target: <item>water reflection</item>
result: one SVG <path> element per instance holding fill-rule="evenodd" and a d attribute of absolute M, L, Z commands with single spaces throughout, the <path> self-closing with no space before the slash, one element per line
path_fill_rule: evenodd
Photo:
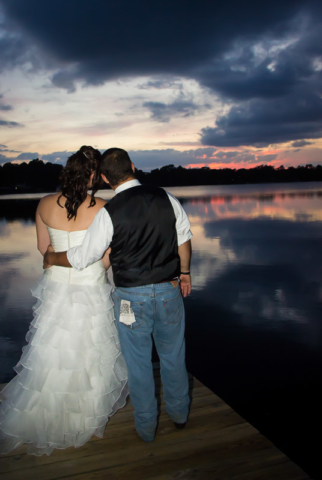
<path fill-rule="evenodd" d="M 238 196 L 230 197 L 226 203 L 224 197 L 218 196 L 188 201 L 185 206 L 192 223 L 194 253 L 192 267 L 194 274 L 194 297 L 199 304 L 208 304 L 208 310 L 219 308 L 244 327 L 251 328 L 288 330 L 287 334 L 295 341 L 305 343 L 313 348 L 321 345 L 322 255 L 322 229 L 321 212 L 322 200 L 321 191 L 271 195 L 262 202 L 262 197 L 244 196 L 237 202 Z"/>
<path fill-rule="evenodd" d="M 229 187 L 193 187 L 168 189 L 180 198 L 191 220 L 193 235 L 193 260 L 192 264 L 194 292 L 189 302 L 208 305 L 208 309 L 218 308 L 244 328 L 272 329 L 283 328 L 289 323 L 294 340 L 318 346 L 321 336 L 320 322 L 322 291 L 322 251 L 320 246 L 322 237 L 322 188 L 320 184 L 294 185 L 260 185 Z M 0 200 L 0 297 L 2 307 L 0 313 L 0 356 L 1 364 L 0 381 L 5 381 L 12 376 L 11 366 L 18 358 L 32 314 L 33 301 L 29 291 L 42 273 L 41 257 L 36 248 L 34 213 L 39 200 L 29 195 L 23 200 Z M 100 192 L 108 198 L 111 192 Z"/>
<path fill-rule="evenodd" d="M 188 199 L 184 198 L 182 203 L 189 209 L 189 217 L 195 217 L 209 219 L 242 217 L 247 218 L 254 218 L 262 216 L 273 218 L 286 218 L 292 220 L 304 219 L 311 220 L 322 220 L 321 204 L 322 196 L 322 191 L 304 192 L 284 194 L 255 195 L 231 196 L 213 196 Z"/>
<path fill-rule="evenodd" d="M 36 248 L 35 226 L 32 221 L 19 220 L 9 221 L 2 219 L 0 223 L 0 262 L 1 266 L 0 277 L 0 299 L 1 303 L 0 318 L 0 363 L 1 367 L 0 382 L 5 382 L 13 376 L 12 368 L 20 356 L 22 346 L 25 342 L 24 338 L 32 318 L 32 305 L 35 303 L 31 296 L 30 289 L 36 282 L 42 272 L 41 257 Z"/>

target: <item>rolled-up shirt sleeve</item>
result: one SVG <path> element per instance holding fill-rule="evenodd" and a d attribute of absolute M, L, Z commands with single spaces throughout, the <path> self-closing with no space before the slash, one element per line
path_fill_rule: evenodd
<path fill-rule="evenodd" d="M 178 246 L 179 246 L 191 239 L 193 235 L 190 229 L 190 222 L 187 215 L 178 199 L 177 199 L 172 195 L 168 192 L 166 192 L 172 205 L 175 214 L 176 220 L 176 226 L 178 242 Z"/>
<path fill-rule="evenodd" d="M 83 269 L 101 259 L 111 242 L 113 235 L 113 225 L 110 216 L 105 208 L 102 208 L 96 215 L 92 223 L 88 229 L 82 245 L 71 248 L 67 251 L 67 257 L 70 264 L 77 270 Z"/>

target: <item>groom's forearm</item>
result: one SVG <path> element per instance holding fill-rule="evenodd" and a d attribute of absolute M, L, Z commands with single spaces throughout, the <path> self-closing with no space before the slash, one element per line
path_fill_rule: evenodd
<path fill-rule="evenodd" d="M 72 266 L 68 260 L 67 256 L 67 252 L 46 252 L 44 258 L 45 263 L 52 266 L 59 266 L 64 267 L 71 268 Z"/>
<path fill-rule="evenodd" d="M 191 240 L 188 240 L 188 241 L 184 243 L 178 247 L 178 252 L 180 259 L 180 264 L 181 272 L 188 272 L 190 271 L 191 251 Z"/>

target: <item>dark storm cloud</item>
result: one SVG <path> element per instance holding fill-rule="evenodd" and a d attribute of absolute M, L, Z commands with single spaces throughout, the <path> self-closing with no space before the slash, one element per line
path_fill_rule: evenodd
<path fill-rule="evenodd" d="M 143 103 L 143 107 L 145 107 L 149 109 L 151 113 L 151 118 L 160 122 L 169 122 L 172 117 L 188 117 L 193 115 L 197 112 L 211 107 L 208 105 L 198 105 L 191 100 L 187 100 L 183 98 L 179 98 L 171 103 L 165 104 L 167 103 L 149 101 Z"/>
<path fill-rule="evenodd" d="M 9 111 L 13 109 L 12 105 L 7 105 L 0 103 L 0 111 Z M 3 94 L 0 94 L 0 102 L 3 98 Z"/>
<path fill-rule="evenodd" d="M 13 109 L 14 108 L 10 105 L 1 105 L 0 103 L 0 110 L 3 111 L 9 111 Z"/>
<path fill-rule="evenodd" d="M 161 3 L 144 0 L 137 2 L 126 0 L 114 3 L 97 0 L 77 2 L 28 0 L 2 0 L 11 30 L 0 42 L 8 42 L 0 48 L 0 62 L 10 66 L 20 63 L 34 51 L 26 46 L 30 45 L 42 52 L 49 66 L 64 65 L 52 77 L 53 84 L 70 92 L 75 91 L 75 81 L 86 85 L 99 85 L 111 79 L 144 75 L 155 76 L 155 80 L 148 81 L 143 88 L 171 88 L 171 78 L 188 78 L 196 80 L 233 107 L 231 111 L 218 119 L 215 127 L 209 126 L 201 132 L 202 144 L 221 146 L 260 145 L 321 137 L 321 59 L 322 53 L 321 2 L 314 0 L 290 0 L 261 3 L 252 1 L 238 2 L 181 1 L 175 2 L 167 0 Z M 148 106 L 154 119 L 160 121 L 170 118 L 169 105 L 153 102 Z M 185 105 L 187 115 L 197 110 Z M 38 56 L 28 60 L 34 65 Z M 159 76 L 167 76 L 167 81 L 159 80 Z M 284 119 L 280 121 L 280 109 Z"/>
<path fill-rule="evenodd" d="M 228 146 L 252 145 L 263 147 L 273 143 L 278 143 L 307 138 L 314 139 L 322 137 L 322 98 L 317 94 L 309 92 L 300 87 L 295 93 L 287 94 L 282 100 L 278 98 L 267 101 L 260 99 L 254 99 L 242 105 L 232 107 L 228 114 L 219 118 L 215 128 L 208 127 L 201 130 L 201 141 L 203 145 Z"/>
<path fill-rule="evenodd" d="M 73 82 L 77 79 L 93 85 L 102 83 L 108 79 L 143 74 L 172 74 L 199 77 L 202 82 L 211 84 L 212 78 L 221 77 L 216 83 L 222 84 L 222 72 L 210 71 L 218 69 L 217 63 L 225 53 L 232 49 L 237 39 L 257 40 L 265 34 L 282 36 L 293 27 L 290 22 L 302 5 L 301 0 L 290 0 L 282 2 L 273 1 L 265 5 L 249 0 L 242 3 L 236 1 L 216 3 L 203 0 L 196 5 L 195 1 L 174 2 L 166 0 L 160 4 L 146 0 L 135 2 L 129 0 L 113 3 L 94 0 L 90 3 L 58 0 L 54 2 L 43 2 L 39 0 L 1 0 L 6 12 L 11 21 L 23 28 L 30 38 L 52 56 L 68 65 L 54 77 L 54 81 L 60 86 L 70 89 Z M 306 10 L 317 8 L 318 2 L 308 0 Z M 238 70 L 235 77 L 233 71 L 230 83 L 240 83 Z M 233 66 L 231 60 L 227 60 L 227 67 Z M 259 84 L 265 72 L 257 75 L 260 79 Z M 214 85 L 215 89 L 223 87 Z"/>
<path fill-rule="evenodd" d="M 11 121 L 0 120 L 0 127 L 7 127 L 11 128 L 18 127 L 23 127 L 23 125 L 17 122 Z"/>
<path fill-rule="evenodd" d="M 299 141 L 295 141 L 292 143 L 292 147 L 299 148 L 299 147 L 303 147 L 309 145 L 313 144 L 311 143 L 313 142 L 309 142 L 304 140 L 297 140 Z"/>
<path fill-rule="evenodd" d="M 261 62 L 256 61 L 256 49 L 251 45 L 245 46 L 236 60 L 232 57 L 221 63 L 220 68 L 211 75 L 206 72 L 200 79 L 201 83 L 217 89 L 226 98 L 237 102 L 226 115 L 217 118 L 216 126 L 203 129 L 201 133 L 201 142 L 205 145 L 228 146 L 250 145 L 265 146 L 274 143 L 320 138 L 322 134 L 322 79 L 321 70 L 322 40 L 321 17 L 314 20 L 307 20 L 311 28 L 304 31 L 299 16 L 290 29 L 288 42 L 279 50 L 268 48 L 270 41 L 259 45 L 263 52 L 257 52 L 257 58 L 261 53 L 265 57 Z M 298 34 L 292 30 L 297 24 L 299 28 Z M 231 68 L 234 64 L 235 71 Z"/>
<path fill-rule="evenodd" d="M 45 154 L 41 156 L 41 159 L 52 163 L 56 163 L 65 164 L 69 156 L 76 152 L 61 151 L 59 152 L 54 152 L 49 154 Z"/>
<path fill-rule="evenodd" d="M 6 148 L 2 149 L 3 148 L 0 148 L 0 152 L 20 153 L 20 151 L 11 150 Z"/>
<path fill-rule="evenodd" d="M 257 162 L 266 163 L 270 162 L 276 159 L 277 158 L 277 154 L 270 154 L 266 155 L 263 155 L 259 157 L 257 157 Z"/>
<path fill-rule="evenodd" d="M 17 159 L 14 157 L 9 157 L 5 155 L 2 153 L 1 152 L 8 152 L 19 153 L 12 150 L 4 149 L 0 149 L 0 165 L 1 164 L 7 163 Z"/>
<path fill-rule="evenodd" d="M 130 156 L 136 168 L 149 170 L 171 164 L 185 166 L 190 164 L 203 163 L 208 160 L 198 158 L 199 155 L 197 151 L 192 150 L 181 152 L 174 149 L 168 149 L 162 150 L 155 149 L 151 150 L 128 151 Z M 213 153 L 214 149 L 204 149 L 204 153 L 207 157 Z"/>
<path fill-rule="evenodd" d="M 3 71 L 9 68 L 13 68 L 17 66 L 22 65 L 26 62 L 28 55 L 28 44 L 25 43 L 22 38 L 17 37 L 15 34 L 13 35 L 8 34 L 1 38 L 0 39 L 0 71 Z"/>
<path fill-rule="evenodd" d="M 16 160 L 26 160 L 37 159 L 39 155 L 37 152 L 32 152 L 34 153 L 28 152 L 24 152 L 26 153 L 22 153 L 16 157 Z"/>
<path fill-rule="evenodd" d="M 36 159 L 40 159 L 46 162 L 65 164 L 69 156 L 71 156 L 74 152 L 61 151 L 63 152 L 53 152 L 49 154 L 41 154 L 37 152 L 25 152 L 21 153 L 16 157 L 7 157 L 1 154 L 0 159 L 1 163 L 4 163 L 14 161 L 30 161 Z M 0 151 L 7 152 L 19 153 L 12 150 L 0 150 Z"/>
<path fill-rule="evenodd" d="M 170 88 L 172 89 L 181 87 L 181 85 L 175 82 L 163 79 L 159 80 L 151 80 L 138 86 L 139 89 L 145 89 L 143 90 L 152 89 L 163 89 Z"/>
<path fill-rule="evenodd" d="M 2 0 L 5 10 L 12 21 L 23 27 L 25 31 L 50 53 L 63 61 L 72 63 L 77 66 L 74 71 L 65 71 L 66 75 L 73 79 L 82 79 L 95 84 L 101 80 L 126 75 L 182 72 L 206 61 L 227 49 L 234 39 L 244 35 L 255 36 L 266 30 L 279 32 L 297 10 L 302 2 L 298 0 L 291 0 L 282 2 L 272 1 L 267 6 L 259 5 L 253 1 L 212 3 L 206 0 L 196 3 L 192 0 L 175 2 L 167 0 L 161 3 L 144 0 L 137 2 L 127 0 L 112 3 L 95 0 L 91 2 L 81 2 L 58 0 L 54 2 L 43 2 L 39 0 Z M 276 6 L 278 10 L 278 23 L 276 19 Z"/>
<path fill-rule="evenodd" d="M 11 21 L 10 16 L 6 17 L 5 22 L 1 22 L 3 16 L 0 1 L 0 27 L 1 31 L 0 44 L 0 73 L 19 67 L 24 67 L 25 70 L 29 72 L 35 71 L 42 67 L 56 64 L 54 58 L 49 58 L 48 54 L 42 55 L 35 42 L 31 40 L 27 31 L 21 26 Z"/>

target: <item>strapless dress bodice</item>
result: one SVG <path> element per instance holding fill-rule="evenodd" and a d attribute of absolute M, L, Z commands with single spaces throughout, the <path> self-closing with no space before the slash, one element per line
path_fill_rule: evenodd
<path fill-rule="evenodd" d="M 59 267 L 55 266 L 45 270 L 45 275 L 50 276 L 52 280 L 62 283 L 73 284 L 91 285 L 96 284 L 103 284 L 107 283 L 106 276 L 106 271 L 104 267 L 103 262 L 100 260 L 80 271 L 78 271 L 72 268 Z M 56 252 L 60 252 L 68 250 L 68 249 L 82 244 L 87 231 L 88 230 L 83 230 L 70 232 L 49 227 L 47 227 L 49 233 L 51 244 Z"/>

